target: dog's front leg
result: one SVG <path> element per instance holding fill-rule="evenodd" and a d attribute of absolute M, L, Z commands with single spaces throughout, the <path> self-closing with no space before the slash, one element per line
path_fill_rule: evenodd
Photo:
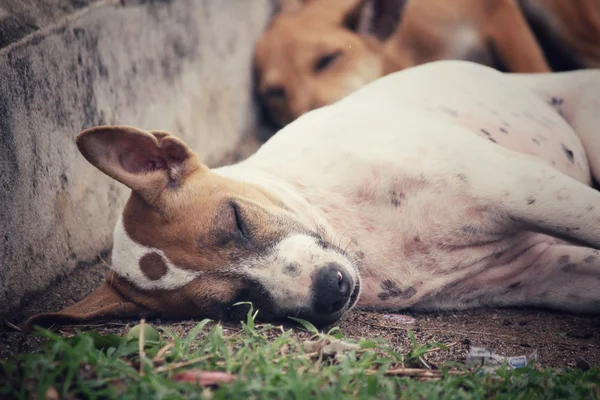
<path fill-rule="evenodd" d="M 540 48 L 520 9 L 515 0 L 495 0 L 489 8 L 489 16 L 486 24 L 487 33 L 500 57 L 511 72 L 531 73 L 532 72 L 550 72 L 551 70 Z"/>

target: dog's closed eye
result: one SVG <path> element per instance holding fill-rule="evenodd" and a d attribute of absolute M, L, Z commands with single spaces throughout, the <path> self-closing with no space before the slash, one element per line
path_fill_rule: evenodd
<path fill-rule="evenodd" d="M 250 243 L 252 236 L 252 228 L 239 204 L 234 200 L 230 200 L 225 202 L 215 215 L 214 222 L 214 230 L 211 237 L 218 246 L 224 246 L 232 242 L 239 244 L 244 243 Z M 199 240 L 201 247 L 205 247 L 204 238 L 200 237 Z"/>
<path fill-rule="evenodd" d="M 241 212 L 239 205 L 235 202 L 231 202 L 231 206 L 233 210 L 235 221 L 236 227 L 239 232 L 244 238 L 249 239 L 251 235 L 248 225 L 246 224 Z"/>
<path fill-rule="evenodd" d="M 318 73 L 322 71 L 328 67 L 343 54 L 343 52 L 339 50 L 334 52 L 333 52 L 319 58 L 315 64 L 314 63 L 313 69 L 315 73 Z"/>

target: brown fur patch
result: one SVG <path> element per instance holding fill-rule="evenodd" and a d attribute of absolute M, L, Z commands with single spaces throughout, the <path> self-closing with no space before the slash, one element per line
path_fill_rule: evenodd
<path fill-rule="evenodd" d="M 149 279 L 153 281 L 158 280 L 164 276 L 168 272 L 168 268 L 161 256 L 158 253 L 152 252 L 148 253 L 141 258 L 139 262 L 140 268 L 143 274 Z"/>
<path fill-rule="evenodd" d="M 395 298 L 408 299 L 412 297 L 416 294 L 416 289 L 413 287 L 409 287 L 404 290 L 398 287 L 396 283 L 390 280 L 386 280 L 381 283 L 382 292 L 378 294 L 379 299 L 385 301 L 391 298 Z"/>

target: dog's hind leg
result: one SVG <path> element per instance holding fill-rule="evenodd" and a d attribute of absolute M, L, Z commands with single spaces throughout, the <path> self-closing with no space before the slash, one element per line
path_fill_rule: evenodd
<path fill-rule="evenodd" d="M 507 306 L 523 306 L 546 307 L 573 312 L 600 313 L 600 251 L 584 247 L 566 244 L 553 244 L 544 240 L 538 235 L 539 244 L 506 263 L 502 263 L 488 268 L 456 284 L 447 294 L 466 305 Z"/>
<path fill-rule="evenodd" d="M 479 147 L 474 142 L 470 155 L 465 153 L 459 162 L 466 182 L 465 189 L 476 202 L 486 204 L 490 214 L 479 230 L 493 232 L 504 232 L 509 235 L 522 234 L 529 239 L 510 248 L 506 254 L 492 252 L 486 267 L 479 271 L 471 271 L 458 283 L 461 287 L 446 291 L 457 302 L 470 307 L 477 303 L 484 305 L 523 305 L 544 306 L 572 311 L 600 313 L 600 251 L 600 192 L 562 173 L 532 156 L 513 152 L 483 140 Z M 477 237 L 474 233 L 473 245 L 478 247 Z M 570 244 L 565 244 L 555 238 L 566 240 Z"/>
<path fill-rule="evenodd" d="M 559 112 L 579 137 L 584 146 L 592 175 L 596 181 L 600 183 L 600 69 L 583 70 L 551 74 L 515 74 L 505 75 L 506 79 L 513 80 L 531 89 Z"/>

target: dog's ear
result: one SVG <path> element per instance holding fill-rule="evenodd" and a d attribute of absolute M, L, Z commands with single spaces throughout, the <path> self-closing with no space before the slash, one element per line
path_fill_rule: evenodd
<path fill-rule="evenodd" d="M 408 0 L 354 0 L 348 2 L 348 5 L 343 9 L 341 23 L 345 28 L 362 35 L 371 35 L 380 40 L 384 40 L 391 36 L 400 22 L 402 12 L 404 8 L 405 4 Z"/>
<path fill-rule="evenodd" d="M 151 317 L 153 313 L 127 300 L 111 286 L 109 279 L 106 279 L 96 290 L 81 301 L 58 312 L 36 314 L 27 320 L 24 327 L 24 331 L 31 332 L 34 326 L 49 327 L 55 324 L 82 323 L 86 321 L 113 318 Z"/>
<path fill-rule="evenodd" d="M 161 131 L 146 132 L 132 127 L 124 126 L 100 126 L 83 131 L 76 138 L 77 145 L 81 153 L 90 163 L 109 176 L 124 184 L 142 196 L 149 204 L 153 204 L 166 187 L 177 188 L 189 173 L 203 167 L 193 152 L 179 139 L 167 132 Z"/>

